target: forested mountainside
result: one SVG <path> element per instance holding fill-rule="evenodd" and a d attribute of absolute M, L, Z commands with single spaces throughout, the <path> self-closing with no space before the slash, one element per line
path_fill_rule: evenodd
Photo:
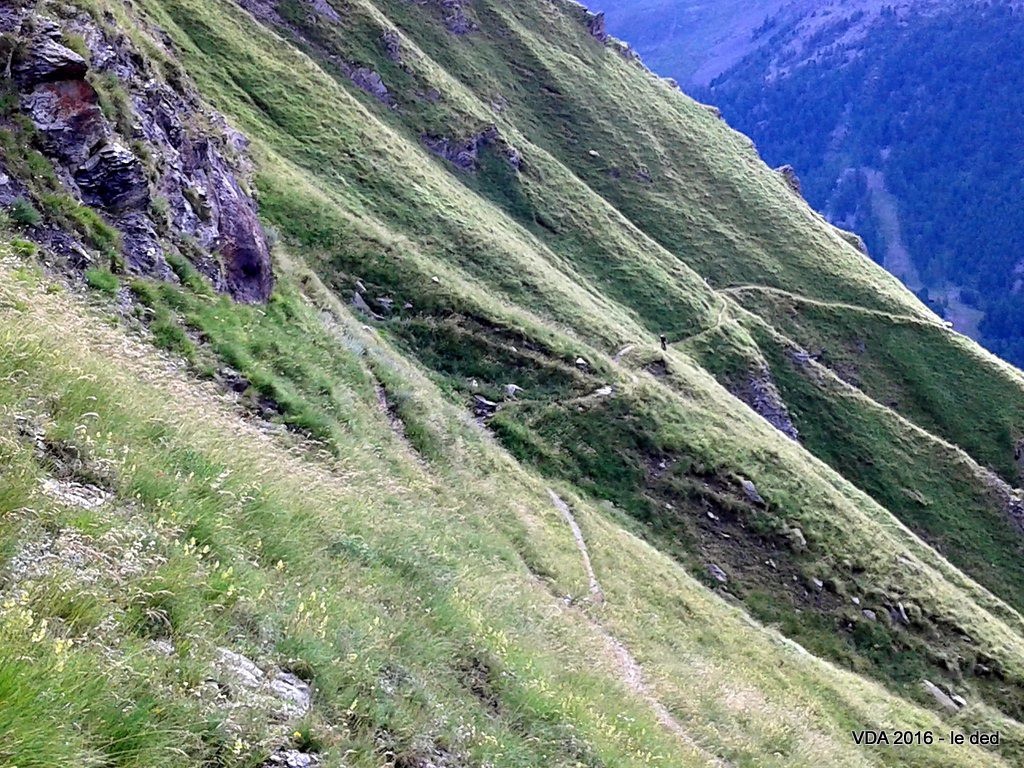
<path fill-rule="evenodd" d="M 608 36 L 602 18 L 564 0 L 81 0 L 6 3 L 0 10 L 0 727 L 0 765 L 463 768 L 582 766 L 1014 766 L 1024 761 L 1024 497 L 1021 493 L 1024 376 L 951 328 L 863 252 L 859 238 L 826 222 L 714 112 L 648 71 L 628 46 Z M 917 733 L 908 746 L 871 746 L 859 732 Z M 950 732 L 997 738 L 951 743 Z"/>
<path fill-rule="evenodd" d="M 1024 360 L 1024 321 L 1020 301 L 1022 154 L 1021 42 L 1024 37 L 1024 17 L 1016 2 L 792 3 L 753 3 L 736 9 L 679 1 L 646 5 L 613 1 L 608 3 L 613 32 L 635 43 L 653 69 L 678 78 L 689 92 L 720 107 L 730 123 L 753 138 L 769 164 L 795 166 L 809 202 L 832 221 L 864 235 L 872 255 L 956 327 L 1015 364 Z"/>

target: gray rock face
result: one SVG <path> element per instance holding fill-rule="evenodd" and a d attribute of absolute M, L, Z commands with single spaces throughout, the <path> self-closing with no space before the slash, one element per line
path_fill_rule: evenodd
<path fill-rule="evenodd" d="M 334 23 L 340 22 L 341 18 L 335 9 L 325 0 L 307 0 L 316 14 Z"/>
<path fill-rule="evenodd" d="M 82 195 L 83 201 L 92 206 L 102 208 L 114 214 L 147 207 L 150 201 L 149 185 L 141 161 L 117 140 L 106 142 L 76 170 L 74 176 Z"/>
<path fill-rule="evenodd" d="M 355 85 L 373 96 L 379 101 L 392 106 L 395 102 L 383 80 L 380 74 L 372 69 L 365 67 L 360 67 L 351 71 L 350 78 Z"/>
<path fill-rule="evenodd" d="M 44 152 L 66 166 L 73 168 L 86 161 L 111 132 L 110 128 L 100 109 L 98 95 L 90 84 L 83 79 L 40 84 L 22 96 L 21 104 L 36 128 L 41 146 Z"/>
<path fill-rule="evenodd" d="M 168 249 L 185 252 L 216 288 L 243 302 L 265 302 L 273 287 L 270 253 L 252 198 L 244 191 L 238 177 L 250 170 L 242 159 L 248 143 L 218 115 L 204 108 L 185 83 L 168 84 L 123 35 L 112 35 L 84 13 L 63 24 L 87 44 L 95 71 L 115 76 L 129 98 L 131 135 L 124 135 L 102 114 L 97 93 L 85 78 L 89 67 L 84 58 L 58 43 L 65 30 L 53 21 L 24 14 L 6 19 L 22 41 L 22 52 L 13 65 L 22 108 L 36 128 L 40 148 L 53 162 L 70 195 L 99 211 L 122 235 L 125 262 L 132 272 L 175 280 L 163 255 Z M 152 186 L 143 162 L 130 147 L 136 141 L 144 145 L 156 177 Z M 167 220 L 156 220 L 150 206 L 155 195 L 166 201 Z M 213 131 L 196 128 L 201 124 L 216 126 Z"/>
<path fill-rule="evenodd" d="M 224 266 L 227 290 L 238 301 L 249 303 L 265 302 L 269 297 L 273 287 L 269 250 L 253 201 L 242 192 L 234 176 L 218 164 L 212 171 L 212 198 L 216 205 L 218 232 L 216 247 Z"/>
<path fill-rule="evenodd" d="M 403 61 L 401 39 L 401 34 L 396 30 L 388 30 L 381 35 L 381 43 L 389 60 L 400 65 Z"/>
<path fill-rule="evenodd" d="M 788 437 L 794 440 L 799 440 L 799 433 L 792 421 L 789 411 L 778 390 L 769 370 L 765 368 L 761 368 L 752 375 L 748 380 L 745 387 L 733 393 L 773 426 Z"/>
<path fill-rule="evenodd" d="M 6 167 L 0 158 L 0 205 L 7 206 L 11 204 L 17 199 L 25 195 L 25 188 L 20 182 L 8 173 Z"/>
<path fill-rule="evenodd" d="M 479 152 L 483 145 L 482 136 L 474 136 L 469 139 L 461 141 L 442 136 L 425 135 L 421 136 L 421 141 L 428 150 L 451 163 L 458 169 L 469 172 L 477 169 Z"/>
<path fill-rule="evenodd" d="M 609 37 L 607 30 L 606 23 L 605 14 L 602 12 L 589 15 L 587 19 L 587 28 L 589 33 L 600 42 L 604 43 L 608 41 Z"/>
<path fill-rule="evenodd" d="M 125 258 L 134 271 L 164 280 L 174 280 L 175 276 L 164 259 L 164 254 L 160 239 L 154 228 L 152 221 L 144 211 L 134 210 L 120 216 L 116 222 L 122 236 Z"/>

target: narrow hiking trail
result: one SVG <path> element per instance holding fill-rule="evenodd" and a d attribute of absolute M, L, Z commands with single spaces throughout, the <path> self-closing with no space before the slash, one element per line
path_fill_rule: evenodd
<path fill-rule="evenodd" d="M 777 288 L 767 286 L 747 284 L 718 289 L 720 293 L 729 295 L 756 292 L 773 294 L 790 299 L 795 302 L 830 309 L 834 309 L 857 312 L 863 314 L 870 315 L 897 322 L 907 323 L 939 328 L 946 328 L 940 320 L 930 321 L 923 316 L 916 316 L 904 315 L 841 302 L 831 302 L 814 299 Z"/>
<path fill-rule="evenodd" d="M 596 603 L 604 603 L 604 593 L 597 579 L 582 532 L 568 504 L 552 490 L 548 489 L 549 495 L 554 505 L 559 511 L 569 527 L 581 556 L 584 568 L 588 577 L 591 599 Z"/>
<path fill-rule="evenodd" d="M 653 710 L 660 725 L 668 730 L 680 741 L 715 768 L 731 768 L 731 764 L 710 752 L 697 741 L 662 702 L 648 684 L 643 668 L 626 646 L 613 635 L 597 620 L 584 611 L 577 611 L 601 638 L 605 646 L 606 657 L 614 659 L 619 671 L 620 678 L 630 691 L 648 704 Z M 580 554 L 589 583 L 592 604 L 603 604 L 605 600 L 604 592 L 597 578 L 583 533 L 569 505 L 551 489 L 547 490 L 553 504 L 568 525 Z"/>

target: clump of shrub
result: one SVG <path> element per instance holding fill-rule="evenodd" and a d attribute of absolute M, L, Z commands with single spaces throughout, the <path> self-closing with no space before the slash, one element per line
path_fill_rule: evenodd
<path fill-rule="evenodd" d="M 12 202 L 9 213 L 11 221 L 16 225 L 22 228 L 30 228 L 38 226 L 42 221 L 42 216 L 30 201 L 23 197 L 19 197 Z"/>

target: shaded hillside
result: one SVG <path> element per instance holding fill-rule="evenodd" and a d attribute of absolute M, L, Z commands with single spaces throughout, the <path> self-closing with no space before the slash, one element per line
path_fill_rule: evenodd
<path fill-rule="evenodd" d="M 798 197 L 740 133 L 648 71 L 583 8 L 565 2 L 256 2 L 144 0 L 134 3 L 33 4 L 4 9 L 3 223 L 0 300 L 3 616 L 0 758 L 21 765 L 225 766 L 1016 765 L 1023 755 L 1024 509 L 1017 459 L 1024 423 L 1024 378 L 956 333 Z M 1001 731 L 996 748 L 922 744 L 896 751 L 857 746 L 849 732 L 862 728 Z M 59 121 L 92 126 L 88 142 Z"/>

